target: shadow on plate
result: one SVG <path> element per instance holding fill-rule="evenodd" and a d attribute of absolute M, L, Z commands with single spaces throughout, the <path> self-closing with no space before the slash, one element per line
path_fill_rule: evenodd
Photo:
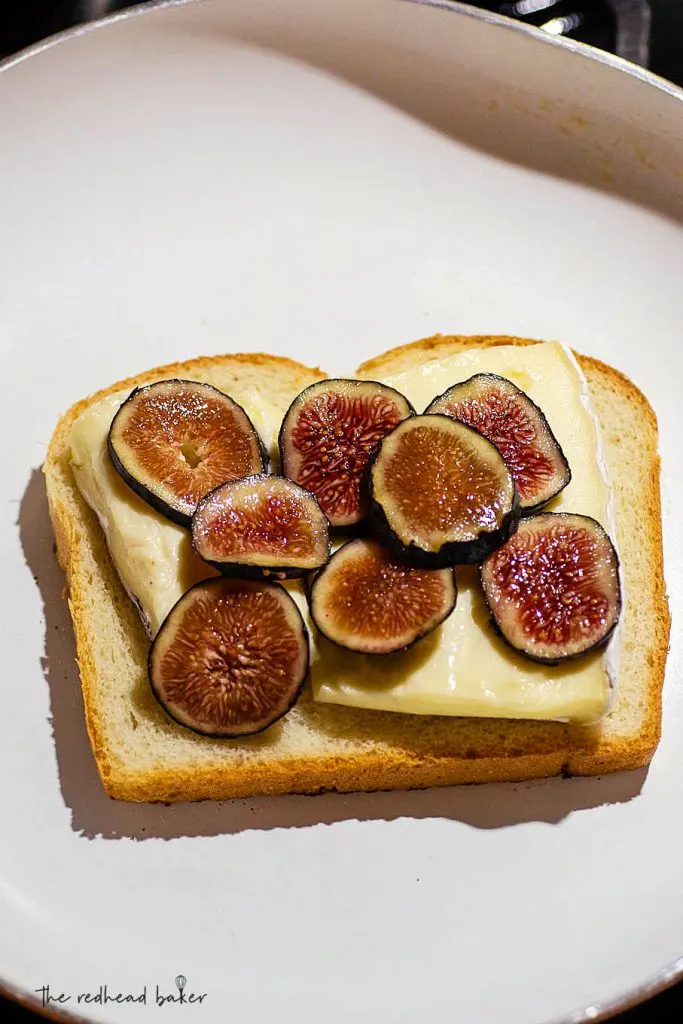
<path fill-rule="evenodd" d="M 557 779 L 515 784 L 471 786 L 420 791 L 268 797 L 222 802 L 208 802 L 167 805 L 124 803 L 110 799 L 101 787 L 86 730 L 71 621 L 64 595 L 65 579 L 55 557 L 43 473 L 34 469 L 23 496 L 19 514 L 20 537 L 25 557 L 43 599 L 45 622 L 45 647 L 41 663 L 50 694 L 53 731 L 62 797 L 72 813 L 72 829 L 85 837 L 148 839 L 232 834 L 251 829 L 265 830 L 342 822 L 437 817 L 483 829 L 507 827 L 535 821 L 556 824 L 574 811 L 628 801 L 639 794 L 646 776 L 645 770 L 593 779 Z"/>
<path fill-rule="evenodd" d="M 335 20 L 245 18 L 237 9 L 207 10 L 203 23 L 187 17 L 181 7 L 166 16 L 165 31 L 193 34 L 214 46 L 220 36 L 228 43 L 241 42 L 283 55 L 344 80 L 445 135 L 495 158 L 619 196 L 682 222 L 683 183 L 678 145 L 655 125 L 645 112 L 652 86 L 637 79 L 642 70 L 626 64 L 632 73 L 606 66 L 601 54 L 549 52 L 557 40 L 532 41 L 516 24 L 495 25 L 501 45 L 496 49 L 491 41 L 495 26 L 460 21 L 448 26 L 453 13 L 437 0 L 413 0 L 413 4 L 400 5 L 394 31 L 371 21 L 373 14 L 364 11 L 365 31 L 359 34 L 351 4 L 348 14 Z M 678 118 L 680 114 L 678 97 L 662 95 Z M 486 54 L 496 54 L 501 67 L 486 61 Z M 457 31 L 466 27 L 465 44 L 458 42 Z M 534 73 L 529 80 L 529 60 L 534 61 Z M 663 93 L 675 87 L 662 82 Z M 458 94 L 454 97 L 454 75 Z M 381 4 L 375 16 L 381 18 Z"/>

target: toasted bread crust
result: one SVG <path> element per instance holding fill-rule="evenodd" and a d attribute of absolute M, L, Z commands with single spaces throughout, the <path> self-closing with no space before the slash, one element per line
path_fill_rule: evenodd
<path fill-rule="evenodd" d="M 649 763 L 659 742 L 661 731 L 661 698 L 670 632 L 670 618 L 664 577 L 657 418 L 647 399 L 631 380 L 618 370 L 594 358 L 573 352 L 586 376 L 594 402 L 599 390 L 637 409 L 640 428 L 643 488 L 639 491 L 639 503 L 620 502 L 619 531 L 622 538 L 639 534 L 640 554 L 649 567 L 649 593 L 638 594 L 638 600 L 647 604 L 651 611 L 652 631 L 646 654 L 647 670 L 647 697 L 645 715 L 639 732 L 626 741 L 604 736 L 600 730 L 572 727 L 572 735 L 576 745 L 570 752 L 563 771 L 578 775 L 591 775 L 640 767 Z M 360 365 L 358 374 L 367 378 L 397 372 L 425 359 L 438 359 L 476 345 L 488 347 L 537 344 L 538 340 L 504 336 L 449 336 L 437 335 L 393 349 Z M 597 411 L 604 437 L 609 438 L 609 422 Z M 592 731 L 596 742 L 586 744 L 586 738 Z M 613 475 L 618 467 L 610 465 Z M 637 600 L 631 592 L 630 602 Z M 616 478 L 617 492 L 621 482 Z"/>
<path fill-rule="evenodd" d="M 164 376 L 200 373 L 219 362 L 237 375 L 245 370 L 286 374 L 293 391 L 324 375 L 293 362 L 263 355 L 242 355 L 199 359 L 158 368 L 116 384 L 76 404 L 60 421 L 50 443 L 44 469 L 59 561 L 66 574 L 75 633 L 88 730 L 103 785 L 112 798 L 137 801 L 166 801 L 231 798 L 258 794 L 410 788 L 463 783 L 523 780 L 563 774 L 592 775 L 640 767 L 650 762 L 660 736 L 661 696 L 670 625 L 663 574 L 656 416 L 642 394 L 624 375 L 592 358 L 578 356 L 593 396 L 617 403 L 637 417 L 642 440 L 637 482 L 640 512 L 624 492 L 619 515 L 620 541 L 636 531 L 649 589 L 627 599 L 626 628 L 640 629 L 638 649 L 623 645 L 622 670 L 646 674 L 647 694 L 640 728 L 629 736 L 611 735 L 609 730 L 540 722 L 460 719 L 415 741 L 410 732 L 429 731 L 429 722 L 418 724 L 413 717 L 362 711 L 349 718 L 348 709 L 325 706 L 326 721 L 338 724 L 339 744 L 321 735 L 320 749 L 296 757 L 267 751 L 243 765 L 220 758 L 220 753 L 199 764 L 156 765 L 147 771 L 126 766 L 112 746 L 98 697 L 98 671 L 92 641 L 91 612 L 83 596 L 84 555 L 93 530 L 100 531 L 95 519 L 78 494 L 78 516 L 60 496 L 68 470 L 68 440 L 72 422 L 87 406 L 108 394 Z M 526 345 L 534 341 L 509 337 L 433 337 L 395 349 L 361 365 L 358 376 L 376 377 L 473 346 Z M 137 642 L 144 645 L 141 626 L 110 564 L 102 570 L 113 574 L 111 593 Z M 645 602 L 650 610 L 646 641 L 637 616 L 638 604 Z M 344 741 L 349 723 L 360 732 L 355 750 Z M 595 403 L 607 442 L 609 461 L 609 425 Z M 614 472 L 617 493 L 631 484 Z M 632 569 L 627 563 L 627 596 Z M 409 720 L 399 728 L 396 719 Z"/>

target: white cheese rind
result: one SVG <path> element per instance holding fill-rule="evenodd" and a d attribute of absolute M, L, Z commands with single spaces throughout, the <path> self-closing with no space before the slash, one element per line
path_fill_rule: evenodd
<path fill-rule="evenodd" d="M 616 495 L 605 454 L 604 439 L 593 405 L 587 380 L 574 355 L 566 346 L 562 346 L 566 356 L 573 365 L 582 382 L 581 403 L 593 422 L 597 440 L 597 448 L 596 457 L 597 465 L 607 492 L 607 506 L 605 527 L 618 553 Z M 605 667 L 610 686 L 609 708 L 613 702 L 619 675 L 621 648 L 621 617 L 604 651 Z M 623 607 L 626 599 L 625 586 L 623 570 L 620 561 L 619 566 L 619 580 Z"/>

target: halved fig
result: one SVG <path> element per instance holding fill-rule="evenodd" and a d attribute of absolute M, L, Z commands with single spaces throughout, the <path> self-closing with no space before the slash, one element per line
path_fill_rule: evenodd
<path fill-rule="evenodd" d="M 300 393 L 287 411 L 280 430 L 279 444 L 283 473 L 313 493 L 332 526 L 338 527 L 351 525 L 365 518 L 367 509 L 361 490 L 361 480 L 372 450 L 400 421 L 412 415 L 414 411 L 407 399 L 394 389 L 376 382 L 347 379 L 330 379 L 313 384 Z"/>
<path fill-rule="evenodd" d="M 200 499 L 221 483 L 264 471 L 267 467 L 267 454 L 247 414 L 233 399 L 210 385 L 192 381 L 175 379 L 161 381 L 134 390 L 115 415 L 108 435 L 108 449 L 113 464 L 126 483 L 141 497 L 162 514 L 182 525 L 187 525 Z"/>
<path fill-rule="evenodd" d="M 477 562 L 503 543 L 515 528 L 518 516 L 518 498 L 515 485 L 506 463 L 494 445 L 472 428 L 443 415 L 421 415 L 404 421 L 387 436 L 372 455 L 366 485 L 371 499 L 371 513 L 380 535 L 401 558 L 417 566 L 434 567 Z"/>
<path fill-rule="evenodd" d="M 474 428 L 496 446 L 508 465 L 519 492 L 521 515 L 528 515 L 538 510 L 564 489 L 571 480 L 570 466 L 541 409 L 512 381 L 492 373 L 480 373 L 448 389 L 428 406 L 425 413 L 438 413 L 447 415 Z"/>
<path fill-rule="evenodd" d="M 534 660 L 553 663 L 584 654 L 604 644 L 616 626 L 620 614 L 621 602 L 618 557 L 610 538 L 597 521 L 583 515 L 564 513 L 544 513 L 521 521 L 517 531 L 505 544 L 485 560 L 480 570 L 484 594 L 495 624 L 506 641 L 516 650 Z"/>
<path fill-rule="evenodd" d="M 284 588 L 277 584 L 219 577 L 195 585 L 177 602 L 163 623 L 150 649 L 148 664 L 149 679 L 154 694 L 171 718 L 195 732 L 218 738 L 240 737 L 263 731 L 284 715 L 297 700 L 307 674 L 309 661 L 308 635 L 301 615 L 294 601 Z"/>
<path fill-rule="evenodd" d="M 320 632 L 334 643 L 360 653 L 371 654 L 386 654 L 406 649 L 442 623 L 455 607 L 457 594 L 453 569 L 434 570 L 413 568 L 400 564 L 390 552 L 374 540 L 355 539 L 341 547 L 314 580 L 309 597 L 312 618 Z"/>
<path fill-rule="evenodd" d="M 314 495 L 290 480 L 276 475 L 258 474 L 220 485 L 201 500 L 192 519 L 192 542 L 197 554 L 225 574 L 259 578 L 274 576 L 279 579 L 299 577 L 324 565 L 329 558 L 330 550 L 328 523 Z"/>

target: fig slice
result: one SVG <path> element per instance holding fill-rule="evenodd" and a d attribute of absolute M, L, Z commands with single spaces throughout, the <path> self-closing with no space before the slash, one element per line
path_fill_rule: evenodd
<path fill-rule="evenodd" d="M 507 463 L 518 490 L 522 516 L 537 511 L 563 490 L 571 480 L 570 466 L 542 411 L 527 394 L 508 379 L 491 373 L 480 373 L 452 387 L 432 401 L 425 412 L 445 414 L 474 428 L 494 444 Z"/>
<path fill-rule="evenodd" d="M 199 556 L 225 574 L 259 578 L 275 575 L 279 579 L 299 577 L 324 565 L 329 558 L 330 549 L 328 523 L 314 495 L 290 480 L 276 475 L 258 474 L 220 485 L 201 500 L 192 519 L 192 543 Z"/>
<path fill-rule="evenodd" d="M 436 568 L 455 564 L 477 562 L 503 543 L 514 529 L 518 518 L 518 497 L 515 485 L 506 463 L 494 445 L 475 430 L 446 416 L 432 414 L 413 417 L 399 424 L 381 443 L 371 458 L 366 483 L 371 502 L 371 514 L 380 537 L 404 560 L 414 565 Z"/>
<path fill-rule="evenodd" d="M 149 504 L 168 518 L 182 525 L 188 525 L 199 500 L 221 483 L 266 470 L 267 456 L 262 443 L 247 414 L 232 398 L 208 384 L 185 380 L 172 379 L 158 382 L 133 390 L 114 416 L 108 436 L 108 449 L 113 465 L 128 485 Z"/>
<path fill-rule="evenodd" d="M 240 737 L 263 731 L 288 712 L 297 699 L 307 675 L 309 660 L 308 636 L 304 622 L 295 602 L 283 587 L 277 584 L 219 577 L 195 585 L 176 603 L 162 625 L 150 649 L 148 664 L 149 679 L 154 695 L 172 719 L 197 733 L 218 738 Z"/>
<path fill-rule="evenodd" d="M 414 411 L 407 399 L 394 389 L 376 382 L 347 379 L 330 379 L 313 384 L 299 394 L 286 413 L 279 433 L 279 444 L 283 473 L 313 493 L 332 526 L 339 527 L 352 525 L 366 517 L 367 509 L 361 489 L 361 480 L 371 452 L 378 442 L 402 420 L 412 415 Z"/>
<path fill-rule="evenodd" d="M 521 653 L 537 661 L 555 663 L 593 651 L 606 642 L 616 625 L 620 614 L 621 600 L 618 557 L 610 537 L 596 520 L 582 515 L 565 513 L 543 513 L 521 521 L 517 531 L 505 544 L 485 560 L 480 571 L 485 598 L 496 626 L 508 644 Z"/>
<path fill-rule="evenodd" d="M 337 550 L 323 570 L 316 575 L 309 597 L 312 618 L 319 631 L 334 643 L 354 651 L 367 654 L 387 654 L 406 649 L 441 624 L 455 608 L 457 593 L 453 568 L 437 570 L 412 568 L 397 562 L 393 555 L 375 540 L 360 538 L 350 541 Z"/>

